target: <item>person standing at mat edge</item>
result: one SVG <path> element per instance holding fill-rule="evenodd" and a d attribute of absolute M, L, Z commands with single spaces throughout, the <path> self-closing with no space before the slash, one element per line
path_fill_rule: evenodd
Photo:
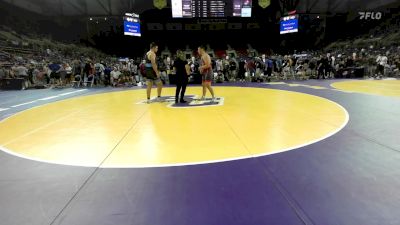
<path fill-rule="evenodd" d="M 177 53 L 177 57 L 175 61 L 174 62 L 174 68 L 176 75 L 176 81 L 177 85 L 175 99 L 175 103 L 178 103 L 179 96 L 180 94 L 180 98 L 179 102 L 182 103 L 187 103 L 184 99 L 185 91 L 186 91 L 186 87 L 188 83 L 188 77 L 190 74 L 190 67 L 187 61 L 186 61 L 184 53 L 180 50 L 178 50 Z"/>
<path fill-rule="evenodd" d="M 212 101 L 214 101 L 215 97 L 213 89 L 211 86 L 211 84 L 213 77 L 213 72 L 211 64 L 211 59 L 209 55 L 205 52 L 205 48 L 204 46 L 200 46 L 199 48 L 198 46 L 198 52 L 201 58 L 201 64 L 202 64 L 199 68 L 200 74 L 202 74 L 202 83 L 203 91 L 201 100 L 205 100 L 206 90 L 207 88 L 210 92 L 212 96 Z"/>
<path fill-rule="evenodd" d="M 157 86 L 157 92 L 158 96 L 157 100 L 159 100 L 161 97 L 162 86 L 162 82 L 160 78 L 160 73 L 158 69 L 156 58 L 156 54 L 158 50 L 158 46 L 156 43 L 152 42 L 150 45 L 150 51 L 147 52 L 145 56 L 145 61 L 146 59 L 145 66 L 146 74 L 147 83 L 146 81 L 147 89 L 147 103 L 150 103 L 151 90 L 154 82 Z"/>

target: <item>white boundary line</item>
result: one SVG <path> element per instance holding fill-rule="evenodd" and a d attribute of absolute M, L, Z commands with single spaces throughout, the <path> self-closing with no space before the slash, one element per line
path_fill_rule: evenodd
<path fill-rule="evenodd" d="M 61 97 L 58 95 L 54 95 L 56 96 L 44 97 L 46 98 L 37 99 L 40 101 L 44 101 L 56 98 Z"/>
<path fill-rule="evenodd" d="M 27 103 L 22 103 L 17 105 L 11 106 L 11 108 L 15 108 L 21 106 L 31 104 L 37 102 L 37 100 L 33 100 L 35 101 L 25 102 Z"/>
<path fill-rule="evenodd" d="M 75 98 L 84 97 L 86 96 L 72 96 L 74 97 L 63 99 L 61 99 L 58 101 L 47 102 L 41 105 L 34 106 L 30 108 L 26 109 L 23 110 L 15 113 L 7 117 L 2 120 L 0 120 L 0 123 L 7 121 L 10 118 L 20 114 L 27 111 L 40 107 L 44 106 L 57 102 L 69 100 Z M 80 90 L 72 92 L 75 93 L 84 91 L 86 91 L 89 89 L 82 89 Z M 93 95 L 100 94 L 104 94 L 102 93 L 93 93 Z M 88 96 L 90 96 L 89 94 Z M 35 101 L 37 101 L 36 99 Z M 1 151 L 1 147 L 0 149 Z"/>
<path fill-rule="evenodd" d="M 53 96 L 43 98 L 35 100 L 28 102 L 23 103 L 16 105 L 10 106 L 11 108 L 15 108 L 26 105 L 35 103 L 39 101 L 44 101 L 68 95 L 80 92 L 87 90 L 88 89 L 81 89 L 83 90 L 72 91 L 74 92 L 69 92 Z M 0 107 L 0 112 L 3 111 L 8 110 L 8 108 L 7 108 L 3 110 Z"/>
<path fill-rule="evenodd" d="M 223 162 L 234 161 L 243 159 L 247 159 L 260 157 L 284 152 L 294 150 L 300 148 L 319 142 L 332 136 L 337 133 L 341 130 L 348 124 L 349 120 L 349 116 L 348 112 L 344 107 L 337 103 L 331 100 L 318 96 L 300 92 L 291 91 L 275 89 L 264 88 L 269 90 L 289 92 L 308 95 L 326 100 L 336 105 L 342 109 L 345 114 L 345 120 L 343 124 L 337 129 L 320 138 L 310 141 L 300 145 L 293 146 L 289 148 L 281 149 L 276 151 L 260 154 L 250 155 L 241 157 L 237 157 L 227 158 L 219 160 L 213 160 L 203 161 L 191 163 L 183 163 L 163 164 L 143 165 L 121 166 L 103 166 L 87 164 L 71 164 L 59 163 L 52 161 L 45 160 L 20 154 L 8 149 L 3 146 L 0 146 L 0 150 L 14 156 L 34 161 L 58 165 L 71 166 L 79 167 L 102 168 L 112 169 L 125 168 L 156 168 L 169 167 L 186 166 L 208 164 Z M 1 121 L 0 123 L 5 121 L 9 118 L 28 110 L 46 105 L 51 103 L 47 103 L 42 105 L 31 108 L 17 113 Z M 80 96 L 75 98 L 86 97 L 84 96 Z M 251 87 L 243 87 L 246 88 L 253 88 Z"/>

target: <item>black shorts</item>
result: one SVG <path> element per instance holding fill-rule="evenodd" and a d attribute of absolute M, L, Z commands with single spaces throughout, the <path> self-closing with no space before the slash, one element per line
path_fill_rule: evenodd
<path fill-rule="evenodd" d="M 157 77 L 153 78 L 146 78 L 146 80 L 150 82 L 157 83 L 162 82 L 160 78 L 161 77 Z"/>
<path fill-rule="evenodd" d="M 60 79 L 60 74 L 58 73 L 53 72 L 50 74 L 50 78 L 59 79 Z"/>
<path fill-rule="evenodd" d="M 377 69 L 378 73 L 379 73 L 383 74 L 384 72 L 384 66 L 382 65 L 378 65 Z"/>
<path fill-rule="evenodd" d="M 266 71 L 266 74 L 270 76 L 272 73 L 272 68 L 270 67 L 268 67 Z"/>

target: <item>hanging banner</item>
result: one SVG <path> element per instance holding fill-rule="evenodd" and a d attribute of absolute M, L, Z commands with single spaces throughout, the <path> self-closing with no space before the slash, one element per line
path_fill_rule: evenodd
<path fill-rule="evenodd" d="M 259 0 L 259 6 L 265 9 L 266 8 L 270 5 L 271 1 L 269 0 Z"/>
<path fill-rule="evenodd" d="M 166 7 L 167 5 L 167 0 L 153 0 L 153 3 L 155 7 L 161 10 L 162 9 Z"/>

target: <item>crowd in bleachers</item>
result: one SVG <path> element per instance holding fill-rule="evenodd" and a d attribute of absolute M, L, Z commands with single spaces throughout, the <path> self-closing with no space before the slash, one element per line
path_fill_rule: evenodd
<path fill-rule="evenodd" d="M 0 79 L 13 79 L 17 78 L 26 80 L 26 87 L 33 86 L 40 87 L 62 86 L 71 83 L 74 74 L 81 74 L 78 64 L 87 63 L 87 56 L 94 58 L 101 58 L 105 60 L 110 59 L 106 55 L 94 49 L 90 48 L 57 42 L 41 37 L 29 37 L 20 35 L 6 27 L 2 26 L 0 30 Z"/>
<path fill-rule="evenodd" d="M 375 50 L 372 46 L 368 48 L 357 49 L 353 48 L 332 50 L 332 51 L 305 52 L 289 55 L 280 55 L 276 54 L 256 56 L 228 56 L 221 58 L 214 57 L 212 61 L 215 78 L 215 82 L 230 82 L 234 81 L 247 82 L 260 82 L 284 80 L 292 80 L 369 77 L 371 78 L 400 77 L 400 47 L 380 48 Z M 51 54 L 55 54 L 51 50 L 47 50 L 42 57 L 17 57 L 11 54 L 1 55 L 2 59 L 0 66 L 0 79 L 7 78 L 24 78 L 32 86 L 40 86 L 49 87 L 109 85 L 114 87 L 121 86 L 130 86 L 144 83 L 140 68 L 144 66 L 140 58 L 124 60 L 120 60 L 109 58 L 92 58 L 88 57 L 68 58 L 58 61 L 49 60 Z M 174 55 L 169 57 L 161 58 L 158 63 L 161 71 L 162 80 L 167 83 L 173 79 L 174 73 L 173 67 Z M 199 60 L 194 54 L 188 61 L 192 74 L 192 79 L 198 74 Z"/>
<path fill-rule="evenodd" d="M 215 82 L 262 82 L 284 80 L 325 79 L 330 78 L 371 78 L 400 77 L 400 46 L 392 43 L 383 46 L 380 40 L 375 36 L 358 41 L 333 43 L 325 49 L 318 51 L 307 51 L 284 55 L 276 54 L 269 52 L 265 54 L 259 53 L 253 49 L 246 51 L 230 48 L 225 51 L 217 51 L 222 55 L 211 51 Z M 13 78 L 25 79 L 28 87 L 39 87 L 92 86 L 96 85 L 117 87 L 124 86 L 142 85 L 144 79 L 141 72 L 143 65 L 142 58 L 128 59 L 118 59 L 107 56 L 93 49 L 53 42 L 49 40 L 40 42 L 31 38 L 21 37 L 14 33 L 1 31 L 0 36 L 0 79 Z M 158 61 L 162 79 L 164 83 L 173 83 L 174 73 L 173 65 L 175 56 L 172 51 L 165 54 L 159 54 Z M 196 83 L 196 77 L 200 63 L 195 50 L 187 56 L 187 61 L 191 69 L 191 81 Z M 400 34 L 397 30 L 395 33 L 386 34 L 392 37 Z"/>

